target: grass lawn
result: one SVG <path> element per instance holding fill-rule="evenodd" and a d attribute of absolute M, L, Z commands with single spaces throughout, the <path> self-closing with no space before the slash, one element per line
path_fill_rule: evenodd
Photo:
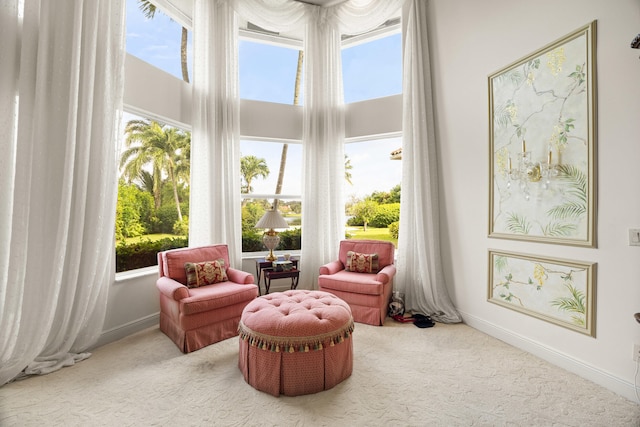
<path fill-rule="evenodd" d="M 347 235 L 351 236 L 352 239 L 367 239 L 388 241 L 393 243 L 397 248 L 397 239 L 393 238 L 389 232 L 389 228 L 379 228 L 367 227 L 367 231 L 365 232 L 363 227 L 347 227 Z"/>

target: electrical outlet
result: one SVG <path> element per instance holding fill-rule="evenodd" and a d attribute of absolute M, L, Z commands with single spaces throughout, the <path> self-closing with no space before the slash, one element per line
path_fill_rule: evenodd
<path fill-rule="evenodd" d="M 633 359 L 634 361 L 638 361 L 640 358 L 640 344 L 635 344 L 633 348 Z"/>

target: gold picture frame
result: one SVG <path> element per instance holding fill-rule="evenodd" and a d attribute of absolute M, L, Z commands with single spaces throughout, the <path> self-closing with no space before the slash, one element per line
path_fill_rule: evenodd
<path fill-rule="evenodd" d="M 596 103 L 595 54 L 596 20 L 589 24 L 515 62 L 489 76 L 490 196 L 489 237 L 591 247 L 596 247 Z"/>
<path fill-rule="evenodd" d="M 549 258 L 489 249 L 489 260 L 488 302 L 493 303 L 587 335 L 595 338 L 595 283 L 596 263 Z"/>

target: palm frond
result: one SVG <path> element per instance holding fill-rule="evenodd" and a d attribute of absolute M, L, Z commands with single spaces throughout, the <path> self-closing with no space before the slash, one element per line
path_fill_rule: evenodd
<path fill-rule="evenodd" d="M 568 183 L 569 187 L 569 193 L 573 195 L 586 204 L 588 197 L 588 179 L 585 173 L 574 165 L 558 165 L 558 171 L 559 173 L 558 178 Z"/>
<path fill-rule="evenodd" d="M 504 271 L 508 266 L 508 262 L 507 257 L 501 256 L 496 256 L 494 259 L 494 265 L 497 271 L 500 272 Z"/>
<path fill-rule="evenodd" d="M 547 211 L 547 214 L 552 218 L 558 220 L 562 220 L 572 218 L 576 219 L 580 217 L 586 213 L 586 207 L 584 203 L 568 202 L 561 205 L 555 206 Z"/>
<path fill-rule="evenodd" d="M 498 110 L 494 112 L 494 123 L 495 127 L 499 129 L 508 127 L 511 123 L 511 117 L 509 113 L 506 109 L 505 106 L 501 106 Z"/>
<path fill-rule="evenodd" d="M 524 216 L 521 216 L 516 213 L 510 213 L 507 222 L 507 227 L 512 233 L 521 234 L 529 234 L 531 227 Z"/>
<path fill-rule="evenodd" d="M 567 287 L 570 293 L 570 297 L 561 297 L 551 301 L 551 305 L 556 307 L 560 310 L 574 313 L 578 313 L 584 315 L 586 312 L 585 301 L 585 297 L 583 292 L 577 289 L 571 284 L 564 285 Z"/>
<path fill-rule="evenodd" d="M 552 222 L 543 228 L 543 232 L 545 236 L 571 236 L 576 231 L 577 227 L 575 224 L 565 223 Z"/>

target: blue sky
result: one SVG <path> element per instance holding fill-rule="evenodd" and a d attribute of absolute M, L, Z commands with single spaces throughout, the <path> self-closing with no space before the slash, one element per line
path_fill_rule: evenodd
<path fill-rule="evenodd" d="M 397 34 L 392 36 L 343 50 L 343 76 L 345 92 L 344 97 L 346 103 L 401 93 L 401 37 Z M 241 40 L 239 53 L 240 73 L 239 78 L 240 96 L 244 98 L 289 104 L 293 103 L 296 67 L 298 54 L 297 50 L 250 42 Z M 127 0 L 127 52 L 181 79 L 180 46 L 181 26 L 161 13 L 157 13 L 153 20 L 146 20 L 139 11 L 136 0 Z M 345 193 L 347 197 L 361 198 L 375 191 L 388 191 L 401 182 L 401 162 L 388 160 L 390 152 L 402 146 L 399 138 L 347 144 L 345 150 L 351 161 L 353 186 L 345 182 Z M 272 173 L 266 180 L 258 179 L 251 184 L 255 193 L 274 193 L 278 171 L 282 144 L 242 141 L 241 151 L 243 155 L 251 154 L 265 159 Z M 290 144 L 282 194 L 301 194 L 301 178 L 302 148 L 300 144 Z M 192 36 L 190 32 L 188 52 L 192 52 Z"/>

